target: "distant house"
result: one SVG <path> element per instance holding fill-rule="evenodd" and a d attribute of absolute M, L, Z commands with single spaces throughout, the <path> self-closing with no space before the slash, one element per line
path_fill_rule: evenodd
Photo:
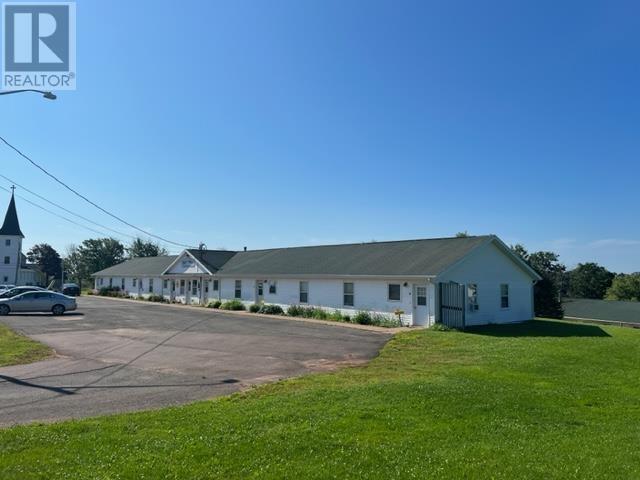
<path fill-rule="evenodd" d="M 0 227 L 0 284 L 25 285 L 34 285 L 45 286 L 46 280 L 46 275 L 40 270 L 39 266 L 27 263 L 26 256 L 23 255 L 21 249 L 24 236 L 20 228 L 15 202 L 14 195 L 12 194 L 2 227 Z"/>
<path fill-rule="evenodd" d="M 283 306 L 308 305 L 350 314 L 362 309 L 394 317 L 399 310 L 406 325 L 428 325 L 439 322 L 454 326 L 462 326 L 523 321 L 533 318 L 533 284 L 541 278 L 495 235 L 479 236 L 269 249 L 249 251 L 232 251 L 188 249 L 175 256 L 135 258 L 93 274 L 96 290 L 105 287 L 117 287 L 132 297 L 159 295 L 170 301 L 192 304 L 205 304 L 210 301 L 237 299 L 245 303 L 269 303 Z"/>

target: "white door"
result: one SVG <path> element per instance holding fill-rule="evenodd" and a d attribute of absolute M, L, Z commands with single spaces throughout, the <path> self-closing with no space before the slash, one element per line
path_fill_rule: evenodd
<path fill-rule="evenodd" d="M 428 312 L 427 289 L 427 284 L 415 284 L 413 291 L 413 325 L 424 325 L 428 323 Z"/>

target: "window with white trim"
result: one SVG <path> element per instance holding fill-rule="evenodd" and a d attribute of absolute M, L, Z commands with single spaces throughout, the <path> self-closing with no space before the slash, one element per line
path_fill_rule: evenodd
<path fill-rule="evenodd" d="M 400 301 L 401 299 L 401 285 L 399 284 L 388 284 L 388 300 L 391 301 Z"/>
<path fill-rule="evenodd" d="M 467 293 L 468 307 L 470 311 L 475 311 L 479 310 L 478 299 L 478 291 L 477 284 L 473 283 L 469 283 L 471 284 L 467 284 Z"/>
<path fill-rule="evenodd" d="M 185 293 L 185 282 L 187 282 L 183 279 L 181 279 L 180 282 L 180 295 L 184 295 Z"/>
<path fill-rule="evenodd" d="M 153 278 L 150 278 L 148 281 L 148 293 L 153 293 Z"/>
<path fill-rule="evenodd" d="M 354 306 L 354 283 L 350 282 L 343 282 L 343 306 Z"/>
<path fill-rule="evenodd" d="M 507 284 L 500 284 L 501 308 L 505 309 L 509 307 L 509 285 Z"/>
<path fill-rule="evenodd" d="M 299 302 L 302 303 L 308 303 L 308 292 L 309 286 L 307 281 L 300 281 L 299 284 Z"/>
<path fill-rule="evenodd" d="M 241 298 L 242 292 L 242 281 L 240 280 L 235 280 L 234 297 L 234 298 L 239 299 Z"/>
<path fill-rule="evenodd" d="M 123 278 L 125 277 L 121 278 L 121 290 L 125 291 L 125 278 Z"/>
<path fill-rule="evenodd" d="M 166 289 L 169 287 L 169 281 L 168 279 L 164 279 L 163 284 L 163 288 Z"/>
<path fill-rule="evenodd" d="M 193 295 L 197 295 L 198 293 L 198 280 L 192 280 L 191 287 L 191 294 Z"/>
<path fill-rule="evenodd" d="M 416 289 L 416 305 L 419 306 L 426 306 L 427 304 L 427 287 L 425 286 L 417 286 Z"/>
<path fill-rule="evenodd" d="M 213 291 L 218 291 L 219 289 L 219 280 L 215 279 L 214 281 L 213 279 Z"/>
<path fill-rule="evenodd" d="M 5 242 L 5 246 L 11 246 L 11 239 L 6 239 Z"/>
<path fill-rule="evenodd" d="M 5 256 L 4 259 L 4 264 L 10 264 L 10 256 Z"/>
<path fill-rule="evenodd" d="M 269 288 L 268 293 L 271 294 L 277 294 L 277 281 L 272 281 L 270 282 L 269 283 Z"/>
<path fill-rule="evenodd" d="M 133 278 L 132 282 L 132 286 L 135 287 L 137 287 L 137 278 Z"/>

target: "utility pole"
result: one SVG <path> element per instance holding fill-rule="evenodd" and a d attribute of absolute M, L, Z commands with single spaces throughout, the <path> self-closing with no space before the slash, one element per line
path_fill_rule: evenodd
<path fill-rule="evenodd" d="M 64 283 L 64 260 L 65 259 L 61 258 L 61 278 L 60 291 L 62 294 L 64 287 L 63 288 Z"/>

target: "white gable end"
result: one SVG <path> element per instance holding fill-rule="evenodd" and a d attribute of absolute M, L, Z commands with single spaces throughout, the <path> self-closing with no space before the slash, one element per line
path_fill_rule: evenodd
<path fill-rule="evenodd" d="M 185 252 L 179 256 L 165 273 L 166 274 L 208 274 L 208 273 L 201 264 L 194 259 L 188 254 Z"/>

